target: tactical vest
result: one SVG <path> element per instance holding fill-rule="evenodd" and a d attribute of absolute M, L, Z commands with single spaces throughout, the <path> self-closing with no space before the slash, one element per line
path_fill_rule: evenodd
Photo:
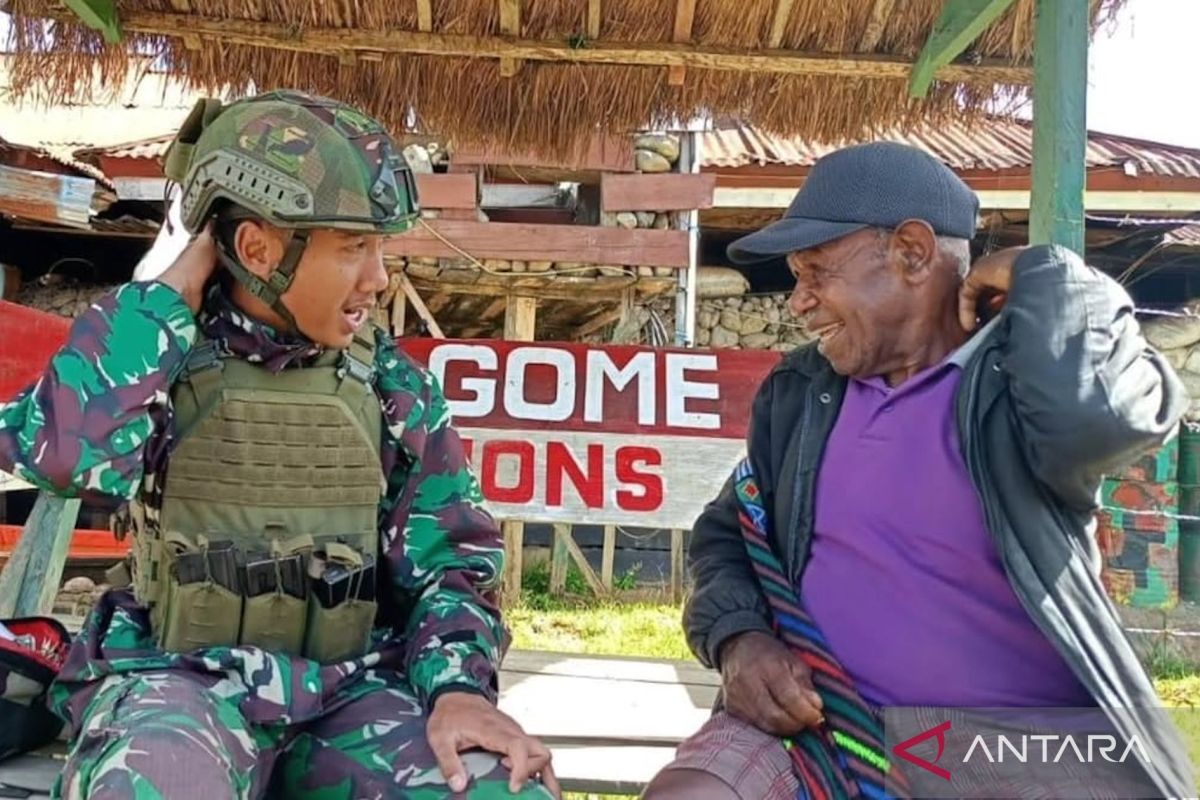
<path fill-rule="evenodd" d="M 279 558 L 301 553 L 307 568 L 312 554 L 350 565 L 378 552 L 378 508 L 386 486 L 381 466 L 382 411 L 374 389 L 374 332 L 369 329 L 345 351 L 326 352 L 312 366 L 273 373 L 242 358 L 222 357 L 214 341 L 201 338 L 190 352 L 180 378 L 171 389 L 176 438 L 160 487 L 148 486 L 130 509 L 134 592 L 149 609 L 160 647 L 173 652 L 214 645 L 251 644 L 327 660 L 359 654 L 374 618 L 374 603 L 351 602 L 314 632 L 312 602 L 276 591 L 254 598 L 239 596 L 239 580 L 206 573 L 204 580 L 188 583 L 181 578 L 181 557 L 198 555 L 209 571 L 208 547 L 216 542 L 231 544 L 240 554 L 263 553 Z M 161 489 L 161 502 L 147 502 L 145 492 Z"/>

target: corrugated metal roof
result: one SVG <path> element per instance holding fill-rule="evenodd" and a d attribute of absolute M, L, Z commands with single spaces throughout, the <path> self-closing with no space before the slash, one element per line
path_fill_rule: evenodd
<path fill-rule="evenodd" d="M 105 147 L 92 147 L 76 150 L 74 154 L 77 158 L 84 159 L 90 156 L 104 156 L 112 158 L 145 159 L 159 160 L 163 157 L 174 138 L 174 132 L 129 142 L 120 143 Z"/>
<path fill-rule="evenodd" d="M 954 123 L 929 126 L 905 133 L 888 133 L 875 138 L 902 142 L 921 148 L 956 170 L 998 170 L 1031 167 L 1033 153 L 1031 124 L 1023 120 L 989 118 L 975 125 Z M 810 166 L 820 157 L 851 142 L 824 144 L 806 142 L 796 138 L 772 136 L 745 125 L 739 124 L 704 133 L 702 146 L 703 166 L 709 168 L 732 168 L 755 165 Z M 1200 150 L 1151 142 L 1089 131 L 1086 158 L 1088 168 L 1121 167 L 1156 176 L 1200 178 Z"/>

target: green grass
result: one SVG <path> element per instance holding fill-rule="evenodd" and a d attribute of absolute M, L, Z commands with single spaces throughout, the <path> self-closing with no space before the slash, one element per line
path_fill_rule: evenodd
<path fill-rule="evenodd" d="M 648 658 L 693 659 L 683 636 L 680 607 L 660 601 L 600 601 L 591 596 L 581 576 L 568 571 L 565 597 L 552 597 L 548 591 L 548 567 L 537 565 L 527 572 L 524 591 L 520 601 L 505 610 L 505 616 L 514 638 L 513 647 L 524 650 L 602 655 L 621 655 Z M 1156 647 L 1146 656 L 1145 663 L 1163 703 L 1174 711 L 1173 716 L 1187 742 L 1191 758 L 1200 779 L 1200 671 L 1174 653 Z M 626 800 L 629 796 L 566 793 L 565 800 Z"/>

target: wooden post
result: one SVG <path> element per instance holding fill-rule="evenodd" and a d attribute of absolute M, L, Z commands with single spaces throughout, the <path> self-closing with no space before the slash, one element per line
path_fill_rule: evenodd
<path fill-rule="evenodd" d="M 0 574 L 0 617 L 20 617 L 45 615 L 51 612 L 60 585 L 72 535 L 80 506 L 80 500 L 62 498 L 42 492 L 39 495 L 23 529 L 21 537 L 11 559 Z"/>
<path fill-rule="evenodd" d="M 1029 238 L 1031 244 L 1060 243 L 1082 255 L 1084 251 L 1084 197 L 1085 183 L 1087 59 L 1089 27 L 1089 0 L 1038 0 L 1035 11 L 1035 35 L 1033 105 L 1033 162 Z"/>
<path fill-rule="evenodd" d="M 911 96 L 925 97 L 938 71 L 949 64 L 958 56 L 990 25 L 1012 4 L 1013 0 L 946 0 L 939 18 L 912 71 L 909 87 Z M 1071 5 L 1075 0 L 1070 0 L 1066 5 Z"/>
<path fill-rule="evenodd" d="M 606 590 L 611 593 L 614 588 L 614 566 L 615 554 L 616 526 L 607 524 L 604 528 L 604 534 L 602 556 L 601 581 Z"/>
<path fill-rule="evenodd" d="M 565 591 L 569 559 L 568 550 L 566 540 L 570 535 L 570 527 L 565 524 L 554 524 L 552 550 L 550 580 L 550 592 L 554 595 L 562 595 Z"/>
<path fill-rule="evenodd" d="M 507 572 L 505 590 L 511 597 L 519 596 L 522 585 L 523 568 L 524 522 L 510 519 L 502 524 L 506 554 Z M 505 312 L 504 336 L 505 340 L 532 341 L 535 333 L 537 304 L 537 298 L 509 296 Z M 565 571 L 563 577 L 565 586 Z"/>
<path fill-rule="evenodd" d="M 671 563 L 670 581 L 672 602 L 677 604 L 683 601 L 683 581 L 684 565 L 683 538 L 684 532 L 679 529 L 671 529 Z"/>

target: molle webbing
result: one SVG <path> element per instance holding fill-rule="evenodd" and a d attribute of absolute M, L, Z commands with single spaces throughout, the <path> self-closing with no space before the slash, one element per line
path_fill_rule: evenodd
<path fill-rule="evenodd" d="M 293 405 L 273 398 L 273 403 L 231 398 L 220 404 L 192 430 L 170 459 L 168 493 L 172 498 L 253 506 L 272 506 L 288 508 L 377 505 L 379 499 L 380 457 L 365 439 L 360 427 L 336 404 L 317 403 L 310 398 L 303 404 Z"/>
<path fill-rule="evenodd" d="M 240 358 L 222 357 L 215 342 L 203 338 L 193 347 L 181 378 L 171 389 L 177 440 L 167 464 L 159 514 L 145 514 L 134 548 L 135 587 L 141 601 L 153 607 L 165 600 L 165 583 L 175 556 L 206 541 L 230 540 L 242 551 L 278 552 L 302 541 L 317 547 L 338 541 L 364 553 L 375 553 L 378 545 L 378 506 L 385 487 L 380 458 L 383 417 L 373 383 L 374 344 L 365 337 L 356 337 L 349 350 L 326 352 L 312 366 L 272 372 Z"/>

